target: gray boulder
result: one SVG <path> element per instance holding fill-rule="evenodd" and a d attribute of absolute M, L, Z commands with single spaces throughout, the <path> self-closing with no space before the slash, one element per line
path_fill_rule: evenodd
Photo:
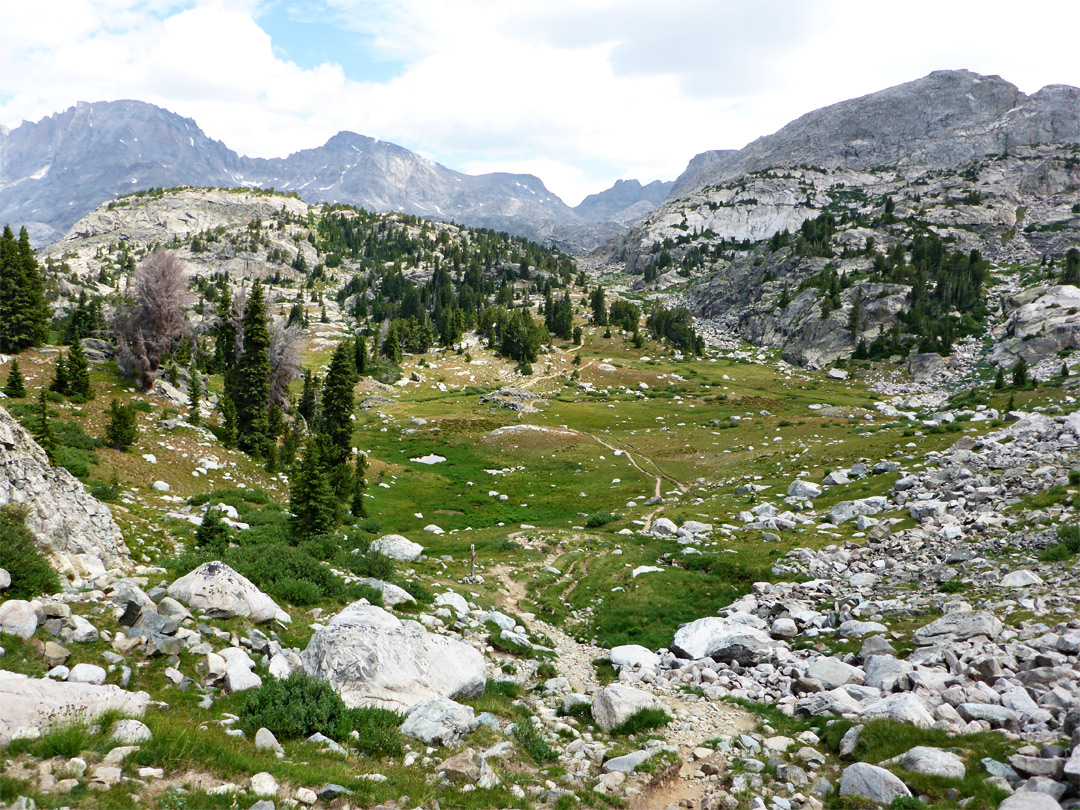
<path fill-rule="evenodd" d="M 822 494 L 822 487 L 811 482 L 800 479 L 796 479 L 788 486 L 787 495 L 790 497 L 802 498 L 812 500 L 818 497 Z"/>
<path fill-rule="evenodd" d="M 29 639 L 35 634 L 38 624 L 37 613 L 30 602 L 23 600 L 8 600 L 0 603 L 0 631 L 14 635 L 24 639 Z"/>
<path fill-rule="evenodd" d="M 912 794 L 905 784 L 896 776 L 886 769 L 866 763 L 860 762 L 849 766 L 842 772 L 839 794 L 844 797 L 849 795 L 868 799 L 879 804 L 888 805 L 897 797 L 910 797 Z"/>
<path fill-rule="evenodd" d="M 998 805 L 998 810 L 1062 810 L 1061 804 L 1051 796 L 1045 793 L 1030 791 L 1019 791 L 1009 796 Z"/>
<path fill-rule="evenodd" d="M 646 709 L 655 709 L 666 710 L 665 705 L 655 696 L 648 692 L 620 683 L 614 683 L 602 689 L 592 701 L 592 714 L 594 719 L 601 728 L 607 732 L 623 723 L 639 711 Z"/>
<path fill-rule="evenodd" d="M 845 501 L 835 504 L 830 510 L 830 522 L 835 525 L 854 519 L 859 516 L 871 516 L 885 511 L 888 507 L 888 500 L 882 496 L 874 496 L 863 499 L 850 501 Z"/>
<path fill-rule="evenodd" d="M 430 745 L 451 745 L 476 728 L 477 723 L 472 707 L 463 705 L 442 697 L 438 697 L 418 703 L 411 710 L 407 718 L 401 727 L 401 732 L 407 736 Z"/>
<path fill-rule="evenodd" d="M 424 553 L 424 548 L 419 544 L 415 543 L 400 535 L 390 534 L 377 539 L 371 545 L 372 549 L 397 561 L 410 562 L 417 560 Z"/>
<path fill-rule="evenodd" d="M 398 710 L 435 698 L 477 697 L 483 694 L 486 681 L 486 668 L 481 652 L 458 640 L 429 633 L 418 622 L 401 620 L 380 608 L 359 601 L 347 607 L 314 634 L 300 658 L 307 673 L 331 683 L 348 706 L 379 705 Z"/>
<path fill-rule="evenodd" d="M 660 662 L 660 656 L 648 649 L 639 645 L 623 645 L 614 647 L 610 651 L 609 657 L 612 665 L 619 668 L 649 670 L 654 669 Z"/>
<path fill-rule="evenodd" d="M 872 703 L 865 707 L 863 711 L 863 718 L 867 720 L 878 718 L 890 719 L 899 722 L 909 723 L 921 728 L 928 728 L 934 724 L 934 718 L 920 698 L 911 693 L 902 692 L 893 694 Z"/>
<path fill-rule="evenodd" d="M 960 641 L 980 636 L 986 636 L 992 639 L 996 638 L 1003 630 L 1003 623 L 988 611 L 961 611 L 948 614 L 916 630 L 913 635 L 913 640 L 917 645 L 922 646 Z"/>
<path fill-rule="evenodd" d="M 735 662 L 745 666 L 774 661 L 788 656 L 789 648 L 785 643 L 773 640 L 765 630 L 729 618 L 717 617 L 706 617 L 680 627 L 674 637 L 671 648 L 680 657 L 694 659 L 711 657 L 718 661 Z"/>
<path fill-rule="evenodd" d="M 888 760 L 886 764 L 894 764 L 903 769 L 911 772 L 955 779 L 963 779 L 967 773 L 962 759 L 957 755 L 935 747 L 923 746 L 916 746 L 901 755 Z"/>
<path fill-rule="evenodd" d="M 865 673 L 857 667 L 847 664 L 835 657 L 821 657 L 813 661 L 808 668 L 807 675 L 820 681 L 825 690 L 830 690 L 848 683 L 863 684 L 865 677 Z"/>
<path fill-rule="evenodd" d="M 274 601 L 247 579 L 227 565 L 219 561 L 211 561 L 204 564 L 172 583 L 167 594 L 190 608 L 199 610 L 214 618 L 244 617 L 256 622 L 266 622 L 276 619 L 288 621 L 290 617 Z"/>
<path fill-rule="evenodd" d="M 358 580 L 360 584 L 366 585 L 381 592 L 383 605 L 387 607 L 394 607 L 400 604 L 411 603 L 415 602 L 414 598 L 408 591 L 394 584 L 373 578 L 362 578 Z"/>

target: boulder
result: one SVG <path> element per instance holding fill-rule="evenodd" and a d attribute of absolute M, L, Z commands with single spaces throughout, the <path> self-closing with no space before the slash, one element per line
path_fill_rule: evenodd
<path fill-rule="evenodd" d="M 1021 569 L 1007 574 L 999 580 L 998 585 L 1002 587 L 1013 588 L 1020 588 L 1038 585 L 1042 585 L 1043 581 L 1038 575 L 1028 570 Z"/>
<path fill-rule="evenodd" d="M 117 686 L 57 681 L 50 679 L 33 679 L 22 675 L 0 670 L 0 747 L 6 745 L 20 729 L 36 729 L 43 732 L 52 727 L 74 722 L 89 722 L 103 713 L 113 711 L 123 714 L 142 716 L 151 698 L 146 692 L 129 692 Z"/>
<path fill-rule="evenodd" d="M 383 605 L 387 607 L 394 607 L 400 604 L 416 602 L 414 598 L 408 591 L 394 584 L 373 578 L 360 578 L 358 582 L 381 592 Z"/>
<path fill-rule="evenodd" d="M 472 707 L 463 705 L 442 696 L 423 701 L 413 706 L 400 731 L 407 736 L 430 745 L 451 745 L 465 735 L 475 729 L 477 724 Z"/>
<path fill-rule="evenodd" d="M 916 630 L 912 638 L 916 645 L 923 646 L 960 641 L 979 636 L 986 636 L 994 640 L 1002 631 L 1003 623 L 988 611 L 958 611 L 946 615 Z"/>
<path fill-rule="evenodd" d="M 645 647 L 638 645 L 622 645 L 611 648 L 609 657 L 612 665 L 623 669 L 651 670 L 660 664 L 660 657 Z"/>
<path fill-rule="evenodd" d="M 807 676 L 820 681 L 825 690 L 830 690 L 848 683 L 860 684 L 864 683 L 865 673 L 859 668 L 845 663 L 834 657 L 821 657 L 813 661 L 807 669 Z"/>
<path fill-rule="evenodd" d="M 963 779 L 966 774 L 966 769 L 962 759 L 957 755 L 935 747 L 923 746 L 916 746 L 901 755 L 888 760 L 886 764 L 893 764 L 907 771 L 923 774 L 955 779 Z"/>
<path fill-rule="evenodd" d="M 622 773 L 626 774 L 634 772 L 636 768 L 653 756 L 656 750 L 639 750 L 628 754 L 607 760 L 602 767 L 602 773 Z"/>
<path fill-rule="evenodd" d="M 789 486 L 787 492 L 787 496 L 812 500 L 818 497 L 822 494 L 822 487 L 811 482 L 800 479 L 795 479 Z"/>
<path fill-rule="evenodd" d="M 682 658 L 697 659 L 711 657 L 718 661 L 735 662 L 745 666 L 774 661 L 787 657 L 789 650 L 785 643 L 773 640 L 766 631 L 729 618 L 717 617 L 706 617 L 682 626 L 677 631 L 671 645 L 671 650 Z"/>
<path fill-rule="evenodd" d="M 620 683 L 613 683 L 602 689 L 592 701 L 592 717 L 602 729 L 607 732 L 623 723 L 639 711 L 646 709 L 655 709 L 666 710 L 665 705 L 655 696 L 648 692 Z"/>
<path fill-rule="evenodd" d="M 111 730 L 110 739 L 124 745 L 134 745 L 152 740 L 151 730 L 142 722 L 132 719 L 125 719 L 115 722 Z"/>
<path fill-rule="evenodd" d="M 371 543 L 371 548 L 379 553 L 398 561 L 409 562 L 417 560 L 424 553 L 424 548 L 419 544 L 415 543 L 400 535 L 390 534 L 379 538 Z"/>
<path fill-rule="evenodd" d="M 902 722 L 909 723 L 921 728 L 928 728 L 934 724 L 934 717 L 919 698 L 911 693 L 902 692 L 893 694 L 867 705 L 863 710 L 863 719 L 867 720 L 881 718 Z"/>
<path fill-rule="evenodd" d="M 1058 801 L 1048 794 L 1034 791 L 1019 791 L 1009 796 L 998 805 L 998 810 L 1062 810 L 1062 806 Z"/>
<path fill-rule="evenodd" d="M 214 618 L 244 617 L 256 622 L 266 622 L 278 618 L 288 620 L 288 615 L 271 599 L 246 578 L 221 561 L 211 561 L 204 564 L 172 583 L 168 589 L 168 595 L 191 608 L 199 610 Z"/>
<path fill-rule="evenodd" d="M 429 633 L 417 622 L 400 620 L 385 610 L 359 601 L 347 607 L 314 634 L 300 658 L 307 673 L 331 683 L 348 706 L 379 705 L 398 710 L 435 698 L 476 697 L 483 694 L 486 681 L 486 667 L 481 653 L 469 645 L 457 640 Z"/>
<path fill-rule="evenodd" d="M 650 530 L 650 534 L 657 536 L 668 536 L 676 534 L 678 530 L 677 525 L 669 519 L 661 517 L 653 521 Z"/>
<path fill-rule="evenodd" d="M 67 678 L 67 682 L 102 685 L 106 678 L 106 670 L 102 667 L 93 664 L 85 663 L 79 663 L 72 667 Z"/>
<path fill-rule="evenodd" d="M 871 516 L 885 511 L 888 507 L 888 500 L 882 496 L 874 496 L 863 499 L 850 501 L 843 501 L 836 504 L 830 509 L 830 521 L 833 525 L 837 525 L 860 516 Z"/>
<path fill-rule="evenodd" d="M 910 797 L 912 794 L 905 784 L 896 776 L 886 769 L 860 761 L 845 768 L 841 777 L 839 795 L 844 796 L 848 795 L 865 798 L 882 805 L 889 805 L 896 797 Z"/>
<path fill-rule="evenodd" d="M 434 602 L 435 606 L 444 606 L 450 608 L 459 615 L 464 615 L 468 613 L 469 609 L 468 603 L 466 599 L 453 591 L 448 590 L 444 593 L 436 595 Z"/>
<path fill-rule="evenodd" d="M 32 603 L 24 600 L 7 600 L 0 604 L 0 632 L 8 633 L 24 639 L 29 639 L 35 634 L 38 625 L 37 614 Z"/>

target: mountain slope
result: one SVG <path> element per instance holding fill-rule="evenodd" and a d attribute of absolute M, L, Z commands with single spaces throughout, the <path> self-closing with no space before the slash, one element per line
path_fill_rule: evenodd
<path fill-rule="evenodd" d="M 137 100 L 81 104 L 35 123 L 25 122 L 9 133 L 0 133 L 0 220 L 28 226 L 37 243 L 57 240 L 73 223 L 105 201 L 142 188 L 182 186 L 247 186 L 294 191 L 307 201 L 347 203 L 380 211 L 398 211 L 502 230 L 576 249 L 590 248 L 623 230 L 622 226 L 584 220 L 533 176 L 500 173 L 472 176 L 450 170 L 400 146 L 348 132 L 339 133 L 322 146 L 277 159 L 254 159 L 241 156 L 219 142 L 208 139 L 193 121 Z"/>
<path fill-rule="evenodd" d="M 654 181 L 644 186 L 637 180 L 618 180 L 612 187 L 600 193 L 587 196 L 574 210 L 585 221 L 594 223 L 611 221 L 632 223 L 641 219 L 651 210 L 666 199 L 673 186 L 672 182 Z"/>

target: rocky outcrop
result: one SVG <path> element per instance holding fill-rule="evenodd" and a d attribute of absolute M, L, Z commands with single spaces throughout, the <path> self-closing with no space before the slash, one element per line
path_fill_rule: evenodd
<path fill-rule="evenodd" d="M 74 578 L 103 573 L 106 568 L 124 568 L 130 565 L 129 554 L 120 530 L 108 507 L 87 493 L 82 483 L 64 468 L 51 466 L 45 453 L 29 433 L 4 409 L 0 406 L 0 506 L 11 503 L 25 507 L 27 511 L 26 525 L 61 574 Z"/>
<path fill-rule="evenodd" d="M 145 692 L 129 692 L 117 686 L 58 681 L 47 678 L 38 679 L 0 670 L 0 747 L 4 746 L 12 739 L 19 736 L 37 736 L 52 727 L 78 721 L 88 722 L 107 711 L 133 715 L 143 715 L 151 697 Z"/>
<path fill-rule="evenodd" d="M 993 364 L 1011 369 L 1021 358 L 1030 366 L 1034 366 L 1041 361 L 1059 356 L 1059 352 L 1068 349 L 1080 349 L 1080 289 L 1071 285 L 1060 285 L 1047 288 L 1036 288 L 1014 296 L 1005 304 L 1010 310 L 1000 340 L 993 349 L 990 359 Z"/>
<path fill-rule="evenodd" d="M 359 601 L 344 609 L 313 635 L 301 657 L 305 669 L 309 674 L 329 682 L 339 693 L 348 706 L 377 705 L 400 710 L 434 698 L 476 697 L 483 694 L 486 682 L 486 668 L 481 653 L 464 642 L 427 632 L 418 622 L 401 620 L 380 608 Z"/>

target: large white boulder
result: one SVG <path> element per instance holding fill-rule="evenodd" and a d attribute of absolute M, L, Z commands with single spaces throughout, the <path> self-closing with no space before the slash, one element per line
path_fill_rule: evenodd
<path fill-rule="evenodd" d="M 409 715 L 401 727 L 402 733 L 409 737 L 419 740 L 429 745 L 450 745 L 477 727 L 473 708 L 445 698 L 434 698 L 419 703 L 410 711 Z"/>
<path fill-rule="evenodd" d="M 886 769 L 862 762 L 848 766 L 842 773 L 839 794 L 844 797 L 849 795 L 868 799 L 873 802 L 889 806 L 896 797 L 910 797 L 912 794 L 905 784 L 896 776 Z"/>
<path fill-rule="evenodd" d="M 483 694 L 486 682 L 486 667 L 481 653 L 466 643 L 427 632 L 418 622 L 400 620 L 385 610 L 365 603 L 354 603 L 344 609 L 313 635 L 300 658 L 307 673 L 330 682 L 348 706 L 377 705 L 399 710 L 433 698 L 475 697 Z"/>
<path fill-rule="evenodd" d="M 642 670 L 653 670 L 660 662 L 660 657 L 650 650 L 640 645 L 622 645 L 611 648 L 609 657 L 612 665 L 621 669 Z"/>
<path fill-rule="evenodd" d="M 956 611 L 945 615 L 934 621 L 917 629 L 912 637 L 916 645 L 925 646 L 941 643 L 949 643 L 965 640 L 979 636 L 986 636 L 994 640 L 1002 631 L 1004 626 L 1000 620 L 989 611 Z"/>
<path fill-rule="evenodd" d="M 397 561 L 410 562 L 417 560 L 424 553 L 424 548 L 420 544 L 415 543 L 400 535 L 390 534 L 379 538 L 371 543 L 371 548 L 380 553 Z"/>
<path fill-rule="evenodd" d="M 204 564 L 172 583 L 168 589 L 168 595 L 193 609 L 197 609 L 214 618 L 244 617 L 256 622 L 266 622 L 278 618 L 288 621 L 288 616 L 269 596 L 262 592 L 249 580 L 221 561 L 211 561 Z"/>
<path fill-rule="evenodd" d="M 37 614 L 32 603 L 24 600 L 8 600 L 0 603 L 0 631 L 28 639 L 33 636 L 38 625 Z"/>
<path fill-rule="evenodd" d="M 151 697 L 145 692 L 130 692 L 113 685 L 98 685 L 42 679 L 32 679 L 23 675 L 0 670 L 0 747 L 5 745 L 23 729 L 33 729 L 43 732 L 54 726 L 75 722 L 88 722 L 106 712 L 113 711 L 128 715 L 143 715 Z"/>
<path fill-rule="evenodd" d="M 674 637 L 671 648 L 680 657 L 694 659 L 711 657 L 717 660 L 729 662 L 736 661 L 743 665 L 754 665 L 786 657 L 789 650 L 785 643 L 773 640 L 765 630 L 730 618 L 720 617 L 706 617 L 680 627 Z"/>
<path fill-rule="evenodd" d="M 620 683 L 613 683 L 604 688 L 597 694 L 592 703 L 592 714 L 595 721 L 604 731 L 609 732 L 643 709 L 655 709 L 666 710 L 665 705 L 655 696 L 648 692 Z"/>

